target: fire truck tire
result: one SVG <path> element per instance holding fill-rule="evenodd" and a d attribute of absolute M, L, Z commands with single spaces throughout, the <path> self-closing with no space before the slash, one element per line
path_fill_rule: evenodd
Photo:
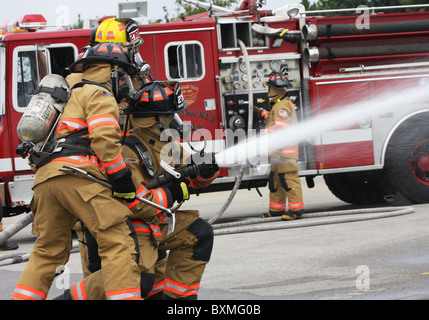
<path fill-rule="evenodd" d="M 392 136 L 386 151 L 385 162 L 385 173 L 388 180 L 395 192 L 399 192 L 406 198 L 414 204 L 429 203 L 429 130 L 427 126 L 429 120 L 429 116 L 420 116 L 419 119 L 414 119 L 405 123 L 398 128 Z"/>
<path fill-rule="evenodd" d="M 381 170 L 371 171 L 352 172 L 332 174 L 328 174 L 324 175 L 325 182 L 330 191 L 338 198 L 343 201 L 348 203 L 361 205 L 383 203 L 385 202 L 385 191 L 383 175 Z"/>

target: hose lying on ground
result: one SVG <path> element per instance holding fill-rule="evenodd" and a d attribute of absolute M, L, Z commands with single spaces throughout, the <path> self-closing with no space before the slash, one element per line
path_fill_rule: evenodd
<path fill-rule="evenodd" d="M 0 245 L 7 241 L 8 239 L 18 232 L 24 228 L 32 222 L 34 217 L 32 212 L 28 212 L 30 213 L 23 214 L 25 215 L 19 220 L 1 232 L 0 233 Z"/>
<path fill-rule="evenodd" d="M 0 266 L 2 266 L 19 263 L 23 262 L 28 260 L 30 256 L 30 253 L 16 252 L 15 253 L 11 253 L 1 254 L 0 257 Z M 77 241 L 74 241 L 72 245 L 72 249 L 69 253 L 79 252 L 78 243 Z"/>
<path fill-rule="evenodd" d="M 415 208 L 409 207 L 384 207 L 382 208 L 358 209 L 311 213 L 303 215 L 303 218 L 299 220 L 287 221 L 281 221 L 281 217 L 263 218 L 265 219 L 259 218 L 242 221 L 217 224 L 212 225 L 215 235 L 222 235 L 249 232 L 296 228 L 303 227 L 342 223 L 351 222 L 391 217 L 413 213 Z M 326 219 L 309 219 L 312 218 L 320 218 L 322 217 Z"/>

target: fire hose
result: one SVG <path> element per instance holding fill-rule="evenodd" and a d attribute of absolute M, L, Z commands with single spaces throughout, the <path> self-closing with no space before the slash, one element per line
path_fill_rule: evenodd
<path fill-rule="evenodd" d="M 393 217 L 413 213 L 415 208 L 408 206 L 404 207 L 389 207 L 361 209 L 344 210 L 304 214 L 302 219 L 291 221 L 281 221 L 281 217 L 261 218 L 242 221 L 225 223 L 213 225 L 214 233 L 216 235 L 224 235 L 248 232 L 267 231 L 314 226 L 333 224 L 352 222 Z M 316 218 L 324 218 L 322 219 L 314 219 Z"/>
<path fill-rule="evenodd" d="M 416 20 L 414 21 L 403 21 L 381 22 L 371 23 L 371 27 L 367 29 L 362 29 L 356 24 L 337 24 L 317 25 L 313 24 L 303 26 L 302 32 L 305 39 L 312 42 L 320 37 L 325 37 L 329 38 L 338 36 L 367 35 L 373 34 L 392 33 L 417 32 L 422 31 L 429 31 L 429 20 Z"/>
<path fill-rule="evenodd" d="M 246 65 L 247 77 L 249 83 L 248 88 L 249 88 L 248 93 L 249 106 L 248 113 L 248 133 L 250 136 L 250 132 L 253 126 L 253 92 L 252 85 L 250 82 L 252 78 L 250 66 L 250 62 L 245 44 L 238 38 L 238 43 L 243 53 L 243 58 Z M 236 177 L 236 181 L 230 195 L 225 203 L 222 207 L 212 218 L 207 221 L 212 224 L 220 217 L 221 217 L 229 206 L 236 194 L 239 188 L 247 166 L 246 165 L 242 165 L 239 172 L 238 176 Z"/>
<path fill-rule="evenodd" d="M 329 60 L 341 58 L 349 58 L 375 56 L 394 55 L 429 53 L 429 44 L 418 42 L 416 43 L 382 45 L 354 46 L 340 47 L 309 47 L 304 50 L 304 59 L 308 62 L 316 63 L 322 59 L 329 59 Z"/>
<path fill-rule="evenodd" d="M 23 218 L 22 218 L 18 221 L 7 228 L 0 232 L 0 245 L 7 241 L 8 239 L 18 232 L 24 228 L 32 222 L 34 217 L 32 212 L 30 212 L 25 214 Z"/>

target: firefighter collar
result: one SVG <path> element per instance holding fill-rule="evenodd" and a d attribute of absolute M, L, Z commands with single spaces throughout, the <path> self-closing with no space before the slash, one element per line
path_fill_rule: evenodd
<path fill-rule="evenodd" d="M 160 141 L 160 137 L 156 135 L 149 130 L 144 128 L 137 128 L 137 129 L 133 131 L 139 138 L 140 139 L 145 142 L 146 145 L 150 145 L 152 149 L 156 150 L 154 151 L 160 152 L 162 149 L 168 142 L 164 141 Z"/>
<path fill-rule="evenodd" d="M 110 64 L 94 64 L 96 65 L 91 65 L 91 67 L 84 72 L 82 78 L 84 80 L 88 80 L 100 83 L 105 83 L 109 81 L 111 77 L 111 68 Z"/>

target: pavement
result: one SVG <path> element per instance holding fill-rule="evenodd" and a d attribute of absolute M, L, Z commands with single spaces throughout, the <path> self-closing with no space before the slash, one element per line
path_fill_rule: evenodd
<path fill-rule="evenodd" d="M 212 256 L 201 283 L 199 299 L 207 301 L 330 300 L 424 300 L 429 299 L 429 250 L 427 250 L 429 229 L 429 204 L 411 206 L 413 212 L 389 217 L 348 221 L 327 222 L 328 217 L 312 217 L 294 221 L 282 222 L 256 223 L 258 227 L 264 225 L 265 230 L 220 235 L 216 235 Z M 240 222 L 257 218 L 266 211 L 267 191 L 262 189 L 262 199 L 254 191 L 240 190 L 229 208 L 216 223 Z M 344 203 L 332 196 L 323 184 L 319 184 L 313 189 L 304 189 L 308 215 L 343 210 L 356 210 L 361 209 Z M 66 276 L 57 278 L 52 285 L 48 300 L 58 295 L 71 284 L 81 280 L 82 276 L 79 253 L 72 253 L 66 267 Z M 26 262 L 0 266 L 0 300 L 9 300 Z M 229 193 L 221 192 L 208 195 L 201 195 L 185 206 L 199 208 L 204 219 L 212 217 L 224 203 Z M 18 243 L 20 247 L 16 252 L 29 253 L 36 237 L 31 234 L 31 224 L 9 239 Z M 5 228 L 23 217 L 18 216 L 4 219 Z M 314 225 L 304 226 L 298 225 L 311 220 Z M 0 252 L 0 263 L 3 256 L 12 252 Z M 357 217 L 366 214 L 356 214 L 352 217 Z M 398 209 L 390 206 L 393 211 Z"/>

